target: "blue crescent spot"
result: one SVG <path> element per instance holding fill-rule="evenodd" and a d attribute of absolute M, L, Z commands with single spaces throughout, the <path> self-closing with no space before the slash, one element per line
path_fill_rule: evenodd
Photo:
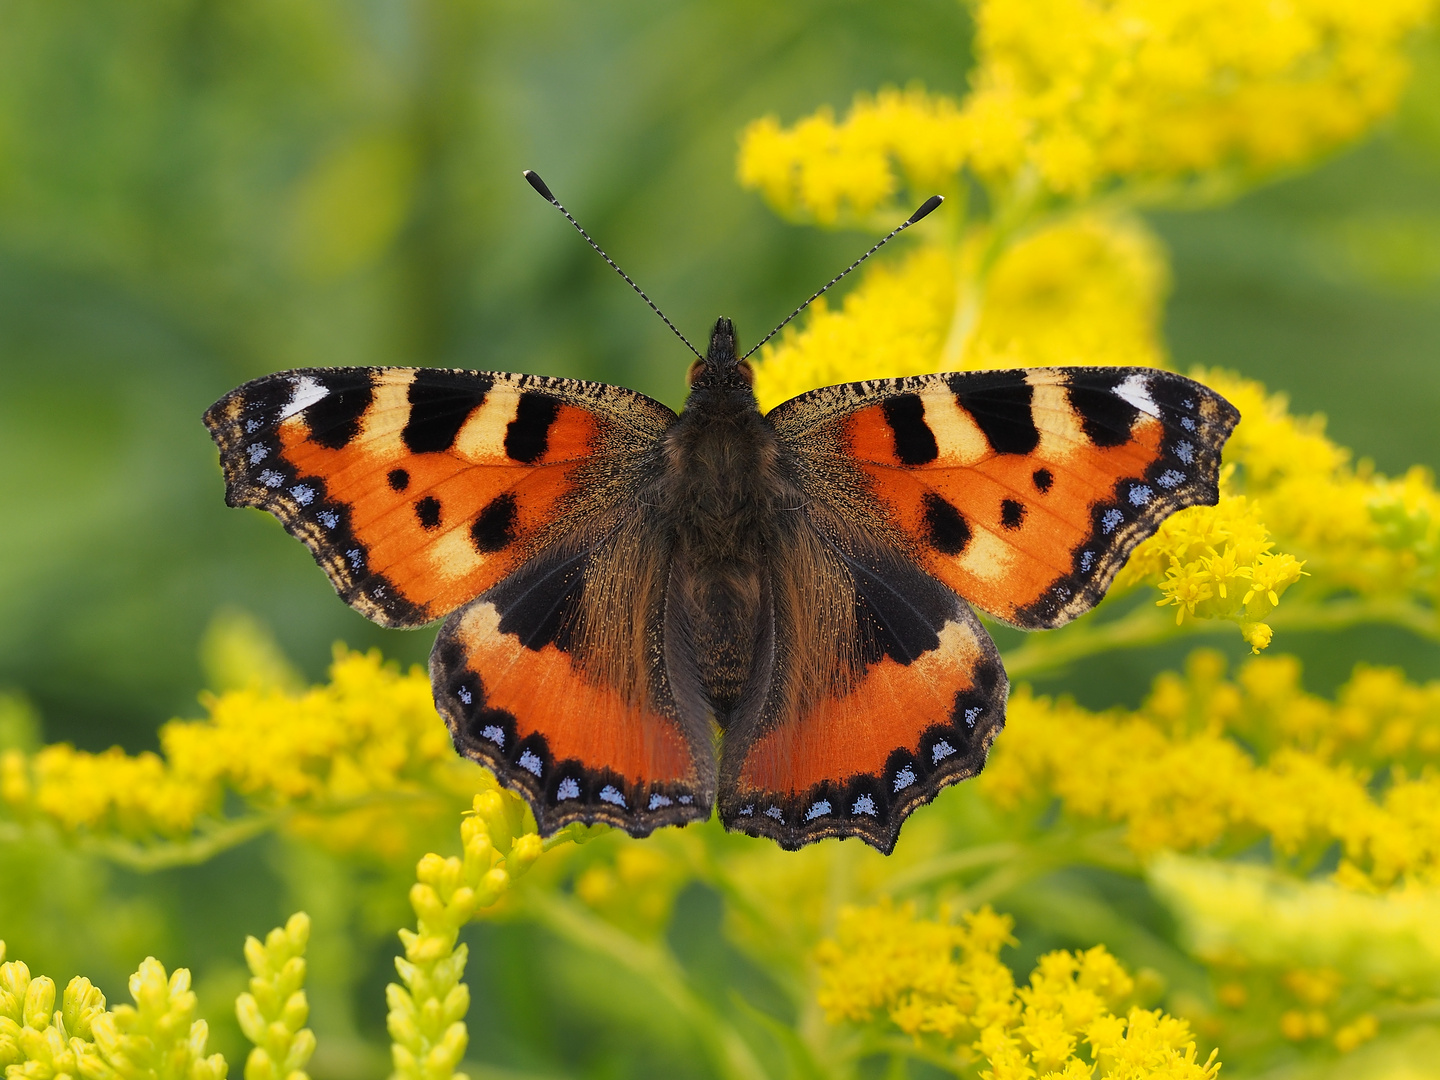
<path fill-rule="evenodd" d="M 858 815 L 862 814 L 874 817 L 877 816 L 877 810 L 873 797 L 868 794 L 863 794 L 853 804 L 851 810 L 852 815 Z"/>
<path fill-rule="evenodd" d="M 812 821 L 819 817 L 829 814 L 832 808 L 831 803 L 827 800 L 820 800 L 812 805 L 807 811 L 805 818 L 807 822 Z"/>

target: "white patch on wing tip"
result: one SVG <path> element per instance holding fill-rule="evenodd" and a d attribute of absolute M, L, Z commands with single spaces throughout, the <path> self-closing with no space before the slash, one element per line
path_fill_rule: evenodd
<path fill-rule="evenodd" d="M 282 421 L 320 401 L 329 394 L 329 390 L 311 376 L 300 376 L 292 380 L 292 392 L 290 400 L 281 410 L 279 417 Z"/>
<path fill-rule="evenodd" d="M 1158 407 L 1149 393 L 1147 376 L 1140 372 L 1129 376 L 1115 387 L 1115 394 L 1142 412 L 1154 416 L 1160 416 Z"/>

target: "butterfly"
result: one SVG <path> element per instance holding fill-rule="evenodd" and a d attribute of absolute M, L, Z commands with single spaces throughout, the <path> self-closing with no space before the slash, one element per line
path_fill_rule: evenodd
<path fill-rule="evenodd" d="M 620 386 L 524 374 L 414 368 L 311 368 L 264 376 L 229 393 L 204 414 L 221 456 L 228 505 L 266 509 L 308 547 L 345 602 L 385 627 L 420 627 L 443 618 L 429 662 L 435 700 L 458 749 L 528 801 L 543 836 L 574 822 L 605 822 L 637 836 L 719 814 L 725 826 L 796 848 L 826 837 L 856 836 L 888 854 L 906 817 L 946 786 L 978 774 L 1004 721 L 1008 682 L 998 651 L 970 607 L 1028 631 L 1056 627 L 1094 607 L 1133 548 L 1179 507 L 1216 503 L 1220 451 L 1239 415 L 1221 396 L 1177 374 L 1140 367 L 1072 367 L 959 372 L 849 383 L 810 391 L 761 414 L 729 319 L 719 319 L 692 370 L 682 412 Z"/>

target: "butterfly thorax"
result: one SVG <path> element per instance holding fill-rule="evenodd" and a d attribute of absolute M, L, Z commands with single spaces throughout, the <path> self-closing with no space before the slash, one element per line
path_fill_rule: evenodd
<path fill-rule="evenodd" d="M 685 409 L 664 438 L 663 504 L 670 513 L 676 541 L 670 600 L 682 608 L 702 690 L 722 727 L 749 683 L 756 661 L 755 646 L 769 609 L 765 569 L 775 525 L 776 508 L 792 498 L 781 447 L 771 426 L 759 411 L 745 368 L 735 358 L 733 327 L 725 318 L 717 323 L 705 363 L 697 365 Z"/>

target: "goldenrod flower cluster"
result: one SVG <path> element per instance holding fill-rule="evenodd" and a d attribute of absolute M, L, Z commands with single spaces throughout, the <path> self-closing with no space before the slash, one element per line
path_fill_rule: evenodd
<path fill-rule="evenodd" d="M 1429 471 L 1416 466 L 1397 479 L 1383 476 L 1364 463 L 1352 464 L 1350 451 L 1325 437 L 1323 417 L 1297 418 L 1289 413 L 1284 395 L 1269 395 L 1259 383 L 1219 371 L 1199 373 L 1202 380 L 1232 401 L 1243 413 L 1226 456 L 1237 468 L 1226 487 L 1243 492 L 1256 503 L 1268 529 L 1305 560 L 1306 569 L 1325 591 L 1347 590 L 1373 596 L 1425 598 L 1432 606 L 1440 597 L 1440 496 Z"/>
<path fill-rule="evenodd" d="M 126 754 L 117 748 L 96 755 L 56 743 L 31 756 L 12 750 L 4 755 L 0 794 L 9 813 L 24 822 L 49 822 L 71 835 L 118 837 L 147 842 L 173 841 L 211 834 L 231 821 L 224 809 L 227 791 L 243 797 L 252 816 L 282 815 L 287 829 L 338 850 L 361 850 L 383 855 L 409 852 L 415 826 L 459 803 L 479 786 L 482 770 L 458 757 L 435 713 L 428 677 L 417 668 L 404 675 L 373 652 L 364 654 L 337 650 L 329 683 L 300 693 L 254 688 L 229 691 L 207 699 L 208 720 L 173 721 L 160 728 L 161 753 Z M 396 799 L 408 802 L 405 816 L 392 812 Z"/>
<path fill-rule="evenodd" d="M 1130 557 L 1118 586 L 1155 578 L 1162 595 L 1156 606 L 1174 608 L 1177 627 L 1187 618 L 1224 619 L 1238 623 L 1243 637 L 1257 653 L 1270 644 L 1274 630 L 1264 621 L 1279 605 L 1281 595 L 1301 578 L 1304 564 L 1288 553 L 1277 553 L 1253 501 L 1244 496 L 1228 496 L 1214 506 L 1193 507 L 1173 515 Z"/>
<path fill-rule="evenodd" d="M 1026 986 L 1017 987 L 1010 969 L 997 957 L 1003 944 L 1013 944 L 1011 919 L 983 908 L 956 921 L 917 919 L 913 907 L 884 904 L 865 908 L 849 907 L 840 912 L 835 937 L 822 943 L 816 953 L 820 974 L 819 1002 L 831 1023 L 887 1022 L 917 1040 L 930 1039 L 952 1053 L 958 1066 L 981 1058 L 988 1066 L 979 1073 L 986 1080 L 1032 1080 L 1036 1077 L 1211 1080 L 1220 1068 L 1213 1051 L 1203 1063 L 1197 1060 L 1196 1042 L 1184 1020 L 1132 1006 L 1120 1013 L 1134 993 L 1134 981 L 1102 945 L 1079 953 L 1056 951 L 1041 957 Z"/>
<path fill-rule="evenodd" d="M 242 1031 L 253 1046 L 245 1064 L 244 1080 L 310 1080 L 304 1070 L 316 1046 L 314 1033 L 305 1025 L 310 1009 L 303 986 L 306 972 L 305 949 L 309 938 L 310 920 L 306 913 L 295 913 L 283 928 L 272 929 L 263 942 L 254 937 L 247 937 L 243 950 L 251 974 L 248 991 L 236 998 L 236 1013 Z"/>
<path fill-rule="evenodd" d="M 1333 702 L 1303 692 L 1293 658 L 1255 659 L 1243 666 L 1234 681 L 1225 679 L 1219 654 L 1202 651 L 1192 654 L 1187 677 L 1163 674 L 1137 713 L 1092 714 L 1069 701 L 1037 697 L 1024 688 L 1012 695 L 1007 712 L 1007 734 L 979 782 L 986 795 L 1002 808 L 1042 807 L 1055 797 L 1073 819 L 1123 823 L 1129 845 L 1144 856 L 1164 850 L 1234 851 L 1267 837 L 1275 853 L 1293 867 L 1306 871 L 1336 844 L 1344 854 L 1336 878 L 1355 887 L 1384 888 L 1401 881 L 1440 884 L 1440 778 L 1431 766 L 1411 774 L 1397 760 L 1422 759 L 1440 737 L 1440 683 L 1417 688 L 1396 672 L 1360 669 Z M 1372 766 L 1382 761 L 1391 767 L 1377 775 Z M 1398 716 L 1391 711 L 1400 700 L 1406 704 Z"/>
<path fill-rule="evenodd" d="M 1227 1040 L 1268 1041 L 1277 1035 L 1293 1043 L 1330 1046 L 1347 1054 L 1379 1035 L 1384 1014 L 1393 1022 L 1440 989 L 1440 889 L 1411 886 L 1376 895 L 1327 881 L 1306 880 L 1263 866 L 1168 855 L 1154 859 L 1146 872 L 1152 888 L 1178 919 L 1188 948 L 1211 967 L 1218 1010 L 1203 1010 L 1205 1026 Z"/>
<path fill-rule="evenodd" d="M 1164 356 L 1158 333 L 1160 308 L 1168 282 L 1168 268 L 1153 238 L 1133 219 L 1111 215 L 1081 215 L 1029 234 L 1006 247 L 987 268 L 983 298 L 973 283 L 988 235 L 971 241 L 955 252 L 935 245 L 918 249 L 895 264 L 881 263 L 869 271 L 835 311 L 822 299 L 812 305 L 803 329 L 789 332 L 761 351 L 754 388 L 764 409 L 807 390 L 859 378 L 889 378 L 941 370 L 1081 364 L 1162 364 Z"/>
<path fill-rule="evenodd" d="M 1430 0 L 1381 0 L 1366 4 L 1303 0 L 1281 5 L 1225 0 L 983 0 L 975 5 L 978 31 L 971 93 L 961 102 L 915 88 L 859 97 L 842 122 L 825 109 L 785 130 L 773 116 L 752 123 L 741 140 L 740 183 L 760 190 L 779 212 L 830 223 L 843 216 L 864 216 L 907 188 L 913 193 L 955 189 L 962 167 L 984 181 L 998 203 L 1084 197 L 1119 185 L 1151 198 L 1180 186 L 1209 191 L 1231 191 L 1235 184 L 1313 159 L 1361 135 L 1392 110 L 1408 74 L 1405 40 L 1434 13 Z"/>
<path fill-rule="evenodd" d="M 220 1054 L 205 1055 L 209 1025 L 195 1017 L 196 1004 L 188 969 L 179 969 L 169 976 L 154 957 L 146 959 L 128 982 L 134 1005 L 120 1005 L 106 1012 L 104 996 L 84 978 L 78 976 L 69 982 L 57 1011 L 55 982 L 44 976 L 32 978 L 26 964 L 15 960 L 0 966 L 0 1059 L 10 1080 L 214 1080 L 225 1080 L 228 1065 Z M 0 942 L 0 961 L 5 949 Z"/>
<path fill-rule="evenodd" d="M 85 978 L 76 975 L 67 986 L 57 1010 L 55 982 L 46 976 L 33 977 L 24 962 L 0 963 L 0 1064 L 8 1080 L 225 1080 L 229 1067 L 222 1054 L 205 1054 L 209 1031 L 206 1021 L 196 1017 L 197 1000 L 188 969 L 181 968 L 168 975 L 160 961 L 148 956 L 130 978 L 128 988 L 135 1005 L 121 1004 L 107 1011 L 104 995 Z M 245 1066 L 244 1080 L 309 1080 L 303 1069 L 315 1047 L 314 1035 L 303 1026 L 309 1009 L 303 988 L 305 973 L 304 951 L 309 931 L 309 917 L 298 912 L 283 927 L 271 931 L 263 944 L 251 936 L 244 947 L 252 975 L 249 992 L 241 994 L 235 1003 L 241 1028 L 254 1045 Z M 0 962 L 5 960 L 6 945 L 0 940 Z"/>
<path fill-rule="evenodd" d="M 409 897 L 417 918 L 417 929 L 399 931 L 406 955 L 394 961 L 403 984 L 387 985 L 388 1029 L 391 1036 L 395 1080 L 464 1080 L 464 1074 L 455 1072 L 469 1042 L 464 1019 L 470 1002 L 468 986 L 460 981 L 468 958 L 468 946 L 457 942 L 459 930 L 481 910 L 492 906 L 508 891 L 514 879 L 527 872 L 546 848 L 588 836 L 588 830 L 573 825 L 545 841 L 537 833 L 533 816 L 521 798 L 499 787 L 486 772 L 486 781 L 461 824 L 462 856 L 445 858 L 433 853 L 421 858 Z"/>

